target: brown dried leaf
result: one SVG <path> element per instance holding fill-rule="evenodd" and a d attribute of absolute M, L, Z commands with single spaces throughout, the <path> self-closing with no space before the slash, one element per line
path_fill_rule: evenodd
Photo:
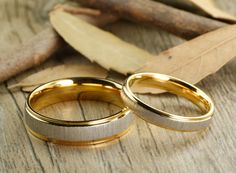
<path fill-rule="evenodd" d="M 57 11 L 51 13 L 51 21 L 54 27 L 65 40 L 78 51 L 85 55 L 88 59 L 96 61 L 99 64 L 107 69 L 114 69 L 114 70 L 124 74 L 142 72 L 154 72 L 168 74 L 178 77 L 191 83 L 196 83 L 205 77 L 215 72 L 236 55 L 235 49 L 236 45 L 236 25 L 229 26 L 203 35 L 199 37 L 163 52 L 156 56 L 153 55 L 143 50 L 133 46 L 119 39 L 113 35 L 83 21 L 63 12 Z M 148 92 L 145 88 L 138 92 Z M 158 92 L 153 90 L 152 93 Z"/>
<path fill-rule="evenodd" d="M 87 76 L 92 77 L 96 77 L 105 78 L 107 75 L 107 71 L 104 69 L 96 65 L 92 65 L 64 64 L 66 65 L 61 65 L 49 68 L 33 74 L 25 78 L 19 82 L 15 84 L 8 86 L 9 89 L 13 89 L 22 88 L 23 91 L 31 91 L 37 86 L 44 83 L 54 80 L 62 78 L 73 77 L 85 77 Z"/>
<path fill-rule="evenodd" d="M 236 22 L 236 17 L 222 10 L 217 8 L 214 3 L 213 0 L 187 0 L 190 1 L 206 13 L 211 16 L 215 18 L 229 21 L 234 22 Z"/>
<path fill-rule="evenodd" d="M 214 73 L 218 70 L 229 61 L 236 56 L 235 48 L 236 46 L 236 25 L 231 25 L 233 26 L 228 26 L 209 33 L 203 35 L 170 49 L 163 52 L 156 56 L 155 60 L 149 62 L 140 69 L 134 72 L 143 72 L 148 71 L 168 74 L 182 79 L 194 84 L 198 82 L 210 74 Z"/>

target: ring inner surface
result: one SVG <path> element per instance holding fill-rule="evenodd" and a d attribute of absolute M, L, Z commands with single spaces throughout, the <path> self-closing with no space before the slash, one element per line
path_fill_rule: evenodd
<path fill-rule="evenodd" d="M 172 78 L 166 77 L 168 76 L 161 78 L 157 78 L 153 76 L 142 76 L 141 78 L 139 77 L 132 78 L 129 82 L 129 86 L 131 89 L 134 88 L 142 87 L 149 88 L 156 88 L 160 89 L 160 93 L 164 91 L 164 92 L 168 92 L 185 98 L 189 100 L 195 104 L 199 107 L 203 114 L 207 113 L 210 109 L 211 104 L 210 103 L 207 99 L 207 97 L 203 92 L 192 86 L 188 84 L 178 80 Z"/>
<path fill-rule="evenodd" d="M 39 113 L 43 109 L 51 105 L 63 102 L 81 100 L 85 100 L 100 101 L 108 103 L 119 107 L 121 113 L 125 107 L 123 102 L 120 97 L 120 88 L 113 84 L 106 81 L 101 82 L 100 84 L 98 80 L 96 84 L 93 80 L 93 82 L 77 82 L 73 80 L 66 80 L 62 80 L 49 83 L 42 86 L 33 91 L 29 97 L 28 104 L 35 112 Z M 118 111 L 116 114 L 110 115 L 105 116 L 104 118 L 108 117 L 113 116 L 119 113 Z M 58 117 L 56 115 L 52 117 Z M 44 116 L 48 115 L 41 115 Z M 102 118 L 97 118 L 100 119 Z M 92 119 L 95 120 L 97 119 Z"/>

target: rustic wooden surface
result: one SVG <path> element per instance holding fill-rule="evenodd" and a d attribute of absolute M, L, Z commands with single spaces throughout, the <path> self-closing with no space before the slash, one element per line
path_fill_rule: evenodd
<path fill-rule="evenodd" d="M 202 132 L 186 133 L 181 133 L 163 129 L 149 124 L 137 118 L 136 124 L 128 134 L 120 139 L 109 143 L 95 146 L 85 147 L 76 147 L 55 145 L 41 141 L 29 135 L 26 131 L 23 121 L 24 105 L 27 94 L 19 91 L 13 92 L 7 89 L 7 86 L 16 82 L 30 74 L 51 66 L 58 64 L 62 64 L 68 61 L 79 61 L 85 58 L 78 56 L 69 58 L 64 55 L 57 55 L 36 69 L 32 69 L 0 85 L 0 172 L 50 172 L 121 172 L 178 172 L 182 173 L 186 172 L 221 172 L 234 173 L 236 170 L 236 113 L 236 59 L 229 63 L 217 73 L 208 77 L 197 85 L 209 94 L 215 102 L 216 108 L 215 116 L 210 128 Z M 0 47 L 1 53 L 10 50 L 24 41 L 28 39 L 48 25 L 47 20 L 47 13 L 57 1 L 37 0 L 33 1 L 27 0 L 0 0 Z M 140 26 L 126 22 L 120 22 L 107 28 L 124 39 L 150 51 L 156 53 L 178 44 L 184 41 L 157 29 Z M 184 100 L 164 94 L 158 97 L 154 96 L 143 96 L 143 98 L 152 104 L 173 112 L 177 111 L 180 113 L 188 114 L 196 111 Z M 95 113 L 99 115 L 109 114 L 115 108 L 105 105 L 90 103 L 81 103 L 83 110 L 90 110 L 84 113 Z M 218 5 L 222 8 L 236 15 L 236 0 L 223 1 L 218 0 Z M 68 105 L 59 105 L 65 109 Z M 53 107 L 50 111 L 59 111 Z M 117 74 L 111 73 L 110 78 Z"/>

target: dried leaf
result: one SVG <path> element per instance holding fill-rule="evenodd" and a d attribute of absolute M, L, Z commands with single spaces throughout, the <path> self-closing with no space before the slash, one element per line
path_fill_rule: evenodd
<path fill-rule="evenodd" d="M 85 77 L 87 76 L 92 77 L 96 77 L 105 78 L 107 75 L 107 71 L 104 69 L 96 65 L 80 65 L 68 64 L 64 64 L 66 65 L 61 65 L 50 68 L 48 68 L 39 72 L 33 74 L 25 78 L 19 82 L 15 84 L 8 86 L 9 89 L 13 89 L 22 88 L 23 91 L 31 91 L 37 86 L 44 83 L 54 80 L 62 78 L 73 77 Z"/>
<path fill-rule="evenodd" d="M 209 15 L 215 18 L 220 19 L 227 20 L 232 22 L 236 22 L 236 17 L 224 11 L 217 8 L 214 3 L 213 0 L 188 0 L 190 1 L 198 7 Z"/>
<path fill-rule="evenodd" d="M 50 19 L 51 23 L 56 31 L 73 47 L 90 60 L 94 62 L 98 62 L 103 67 L 107 69 L 112 69 L 124 74 L 127 73 L 132 72 L 138 68 L 141 68 L 144 63 L 152 59 L 153 56 L 147 52 L 132 45 L 123 41 L 117 37 L 110 33 L 99 29 L 93 25 L 89 24 L 78 18 L 70 14 L 60 10 L 56 10 L 50 13 Z"/>
<path fill-rule="evenodd" d="M 228 26 L 209 33 L 203 35 L 161 53 L 157 56 L 154 61 L 149 62 L 140 69 L 134 72 L 143 72 L 148 71 L 168 74 L 174 76 L 175 76 L 194 84 L 198 82 L 202 79 L 218 70 L 229 61 L 236 56 L 235 48 L 236 46 L 236 25 L 231 25 L 233 26 Z"/>
<path fill-rule="evenodd" d="M 124 74 L 142 72 L 154 72 L 168 74 L 178 77 L 191 83 L 196 83 L 205 77 L 215 72 L 236 55 L 235 49 L 236 45 L 236 25 L 229 26 L 203 35 L 199 37 L 163 52 L 156 56 L 152 55 L 117 38 L 113 35 L 78 19 L 69 14 L 67 14 L 60 12 L 51 13 L 51 21 L 54 27 L 59 33 L 69 44 L 82 53 L 90 60 L 94 60 L 99 64 L 107 69 L 114 69 L 114 70 Z M 145 88 L 138 92 L 148 92 Z M 158 92 L 153 90 L 152 89 L 152 93 Z"/>

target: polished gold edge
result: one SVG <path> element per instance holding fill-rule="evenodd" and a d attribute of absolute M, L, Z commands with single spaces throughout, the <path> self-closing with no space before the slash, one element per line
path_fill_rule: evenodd
<path fill-rule="evenodd" d="M 99 139 L 95 140 L 85 141 L 70 141 L 60 140 L 49 138 L 36 132 L 31 129 L 26 125 L 26 128 L 29 133 L 30 134 L 37 138 L 47 142 L 50 142 L 56 144 L 64 145 L 81 146 L 85 146 L 101 144 L 107 142 L 114 140 L 123 136 L 129 132 L 133 126 L 133 124 L 131 124 L 127 129 L 118 134 L 112 136 Z"/>

